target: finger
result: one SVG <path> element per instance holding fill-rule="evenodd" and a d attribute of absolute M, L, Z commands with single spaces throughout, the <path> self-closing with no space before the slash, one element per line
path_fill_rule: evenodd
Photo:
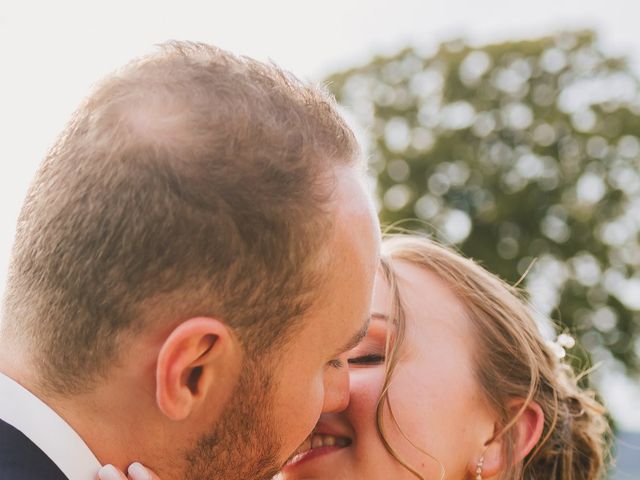
<path fill-rule="evenodd" d="M 98 475 L 98 480 L 127 480 L 127 477 L 120 471 L 112 465 L 105 465 L 99 470 Z"/>
<path fill-rule="evenodd" d="M 161 480 L 155 473 L 138 462 L 135 462 L 129 466 L 128 470 L 129 480 Z"/>

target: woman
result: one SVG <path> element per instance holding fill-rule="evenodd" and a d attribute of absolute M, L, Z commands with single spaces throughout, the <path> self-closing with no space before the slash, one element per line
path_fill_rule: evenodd
<path fill-rule="evenodd" d="M 385 261 L 377 280 L 371 326 L 366 340 L 350 353 L 351 396 L 348 408 L 341 413 L 322 416 L 314 432 L 283 469 L 282 480 L 350 480 L 427 479 L 519 479 L 596 480 L 604 474 L 607 427 L 603 409 L 590 392 L 581 390 L 571 369 L 561 361 L 556 351 L 544 342 L 529 311 L 516 290 L 471 261 L 429 240 L 413 236 L 396 236 L 385 241 Z"/>

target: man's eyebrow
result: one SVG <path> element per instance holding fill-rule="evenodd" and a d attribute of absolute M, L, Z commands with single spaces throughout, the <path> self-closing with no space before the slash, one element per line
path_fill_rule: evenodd
<path fill-rule="evenodd" d="M 371 319 L 371 317 L 367 317 L 361 328 L 347 343 L 336 355 L 337 356 L 356 347 L 362 340 L 366 337 Z"/>

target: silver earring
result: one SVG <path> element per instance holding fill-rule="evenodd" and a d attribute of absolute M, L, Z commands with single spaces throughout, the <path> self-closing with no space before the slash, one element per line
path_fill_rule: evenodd
<path fill-rule="evenodd" d="M 484 457 L 481 457 L 477 464 L 476 471 L 476 480 L 482 480 L 482 472 L 484 461 Z"/>

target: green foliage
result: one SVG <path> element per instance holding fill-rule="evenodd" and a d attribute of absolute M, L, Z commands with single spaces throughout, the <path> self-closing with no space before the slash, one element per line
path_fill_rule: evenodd
<path fill-rule="evenodd" d="M 367 131 L 372 167 L 377 175 L 381 219 L 387 225 L 404 219 L 402 226 L 428 232 L 459 247 L 463 252 L 514 284 L 535 260 L 524 284 L 539 315 L 552 317 L 562 330 L 576 334 L 586 351 L 576 351 L 574 361 L 583 369 L 592 360 L 620 360 L 632 374 L 640 373 L 640 139 L 640 104 L 638 81 L 624 59 L 607 57 L 599 49 L 593 32 L 573 32 L 547 38 L 475 48 L 461 41 L 446 43 L 429 56 L 409 48 L 390 58 L 376 58 L 370 64 L 331 76 L 327 81 L 337 98 Z"/>

